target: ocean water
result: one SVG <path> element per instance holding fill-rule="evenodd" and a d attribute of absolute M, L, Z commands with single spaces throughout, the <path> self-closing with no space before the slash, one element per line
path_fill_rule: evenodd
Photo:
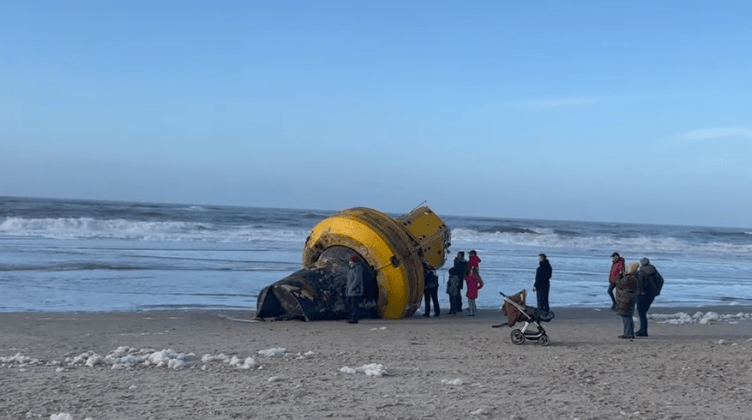
<path fill-rule="evenodd" d="M 342 209 L 330 211 L 18 198 L 0 197 L 0 312 L 70 312 L 137 311 L 174 309 L 241 310 L 255 309 L 260 289 L 300 269 L 304 241 L 315 224 Z M 477 302 L 481 308 L 498 308 L 503 302 L 499 292 L 509 294 L 532 288 L 539 253 L 546 253 L 554 269 L 550 297 L 551 307 L 610 307 L 610 300 L 606 292 L 612 252 L 617 251 L 630 263 L 647 256 L 667 280 L 654 305 L 660 307 L 752 305 L 752 229 L 532 220 L 464 217 L 438 214 L 452 230 L 451 255 L 440 272 L 440 305 L 449 307 L 445 288 L 447 272 L 456 251 L 476 249 L 482 260 L 481 270 L 485 283 Z M 536 304 L 531 292 L 529 304 Z"/>

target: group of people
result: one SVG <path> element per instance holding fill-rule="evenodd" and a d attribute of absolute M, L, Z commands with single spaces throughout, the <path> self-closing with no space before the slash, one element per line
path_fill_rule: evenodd
<path fill-rule="evenodd" d="M 460 251 L 455 258 L 453 267 L 449 269 L 449 276 L 446 292 L 449 296 L 450 306 L 449 314 L 455 314 L 461 312 L 463 306 L 461 293 L 466 283 L 467 285 L 467 290 L 466 294 L 468 301 L 469 316 L 475 316 L 477 310 L 475 302 L 478 296 L 478 291 L 482 288 L 484 284 L 479 271 L 479 265 L 481 260 L 478 256 L 476 250 L 469 251 L 469 260 L 464 260 L 464 251 Z M 433 303 L 434 312 L 434 316 L 440 316 L 440 309 L 438 301 L 438 288 L 439 286 L 438 277 L 433 269 L 427 269 L 426 271 L 424 292 L 425 304 L 423 316 L 429 317 L 431 310 L 431 303 Z"/>
<path fill-rule="evenodd" d="M 481 260 L 473 249 L 469 254 L 469 259 L 465 260 L 463 251 L 458 252 L 453 265 L 449 270 L 449 277 L 446 292 L 449 296 L 450 307 L 449 314 L 454 314 L 462 312 L 462 291 L 465 283 L 467 286 L 467 292 L 469 316 L 475 316 L 477 311 L 476 302 L 479 290 L 483 287 L 484 283 L 479 271 L 479 265 Z M 539 265 L 537 269 L 533 290 L 536 294 L 539 309 L 546 312 L 550 311 L 548 299 L 552 274 L 552 268 L 545 254 L 539 254 Z M 438 301 L 438 278 L 432 269 L 426 276 L 425 297 L 425 311 L 423 316 L 430 317 L 431 302 L 433 302 L 435 316 L 439 316 L 440 312 Z"/>
<path fill-rule="evenodd" d="M 642 258 L 639 263 L 632 263 L 627 267 L 624 259 L 616 251 L 611 256 L 612 262 L 609 278 L 608 293 L 612 302 L 611 310 L 621 316 L 623 321 L 623 334 L 617 338 L 631 339 L 648 336 L 648 326 L 647 313 L 654 299 L 660 294 L 665 280 L 647 258 Z M 465 260 L 463 251 L 458 252 L 453 265 L 449 270 L 446 292 L 449 296 L 450 307 L 449 314 L 463 313 L 462 291 L 466 283 L 467 292 L 469 316 L 475 316 L 477 310 L 475 302 L 484 283 L 480 274 L 479 267 L 481 260 L 473 249 L 469 254 L 469 259 Z M 349 262 L 350 270 L 347 277 L 346 290 L 346 301 L 349 313 L 349 322 L 358 323 L 359 298 L 363 296 L 363 272 L 357 256 L 353 256 Z M 550 311 L 549 301 L 550 281 L 553 270 L 545 254 L 539 254 L 539 265 L 537 269 L 533 289 L 536 294 L 538 311 Z M 424 295 L 425 303 L 423 316 L 429 317 L 433 303 L 434 316 L 438 317 L 441 313 L 438 298 L 439 279 L 433 268 L 424 265 Z M 636 306 L 640 323 L 639 329 L 635 333 L 633 317 Z"/>
<path fill-rule="evenodd" d="M 473 249 L 468 260 L 464 260 L 464 252 L 459 252 L 454 262 L 454 266 L 449 270 L 450 276 L 447 286 L 447 292 L 450 296 L 450 309 L 449 314 L 455 314 L 462 311 L 462 302 L 461 293 L 464 283 L 467 284 L 467 293 L 470 316 L 474 316 L 477 310 L 475 302 L 479 291 L 483 286 L 483 281 L 479 272 L 479 265 L 481 260 Z M 360 315 L 360 302 L 364 293 L 363 268 L 359 261 L 358 256 L 352 256 L 348 262 L 349 266 L 345 286 L 345 304 L 348 311 L 348 323 L 358 323 Z M 429 318 L 431 310 L 431 304 L 433 304 L 434 316 L 438 317 L 440 313 L 438 298 L 439 279 L 434 269 L 424 264 L 424 289 L 425 309 L 424 316 Z"/>
<path fill-rule="evenodd" d="M 647 313 L 655 297 L 659 295 L 663 286 L 664 280 L 656 268 L 650 262 L 648 258 L 642 258 L 639 263 L 631 263 L 627 268 L 624 259 L 615 251 L 612 255 L 612 264 L 610 272 L 608 293 L 612 301 L 611 310 L 621 316 L 623 321 L 623 334 L 617 338 L 630 339 L 648 336 L 648 326 Z M 640 324 L 639 330 L 635 333 L 633 317 L 635 308 L 637 308 Z"/>
<path fill-rule="evenodd" d="M 623 334 L 617 338 L 631 339 L 648 336 L 648 326 L 647 313 L 655 298 L 660 294 L 664 281 L 663 277 L 647 258 L 642 258 L 639 263 L 633 263 L 626 267 L 625 260 L 615 251 L 612 255 L 612 266 L 610 272 L 608 293 L 612 301 L 611 310 L 621 316 L 623 321 Z M 464 261 L 464 252 L 459 251 L 455 259 L 453 267 L 449 270 L 449 278 L 446 292 L 449 296 L 450 306 L 449 315 L 462 311 L 462 301 L 463 277 L 468 286 L 467 297 L 471 316 L 475 315 L 476 309 L 475 300 L 483 283 L 479 273 L 480 259 L 475 251 L 470 251 L 470 261 Z M 545 254 L 539 254 L 539 265 L 537 269 L 533 289 L 536 294 L 538 311 L 550 311 L 549 301 L 550 281 L 553 271 L 552 267 Z M 438 278 L 433 272 L 430 283 L 427 282 L 425 297 L 425 309 L 424 316 L 428 317 L 430 313 L 429 297 L 433 299 L 435 317 L 440 315 L 437 296 Z M 635 333 L 633 317 L 636 306 L 640 323 L 639 329 Z"/>

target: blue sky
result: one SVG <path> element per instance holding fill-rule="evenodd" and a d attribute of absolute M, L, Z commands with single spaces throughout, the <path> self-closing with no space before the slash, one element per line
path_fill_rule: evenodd
<path fill-rule="evenodd" d="M 574 220 L 752 227 L 752 25 L 752 1 L 515 2 L 497 1 L 94 1 L 0 1 L 0 195 L 298 208 L 334 210 L 362 205 L 401 214 L 426 201 L 438 214 Z"/>

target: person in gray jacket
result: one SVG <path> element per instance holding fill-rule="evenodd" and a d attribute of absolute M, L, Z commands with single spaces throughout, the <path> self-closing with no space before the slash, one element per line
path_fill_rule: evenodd
<path fill-rule="evenodd" d="M 640 328 L 634 335 L 644 337 L 648 337 L 648 328 L 647 313 L 655 297 L 659 295 L 663 286 L 664 282 L 663 278 L 654 266 L 650 264 L 649 258 L 643 258 L 639 261 L 641 265 L 638 272 L 638 277 L 639 293 L 637 297 L 637 307 L 640 323 Z"/>
<path fill-rule="evenodd" d="M 363 267 L 358 263 L 359 259 L 357 256 L 352 256 L 349 263 L 350 268 L 347 275 L 346 290 L 346 302 L 349 316 L 348 323 L 358 323 L 360 302 L 364 294 Z"/>

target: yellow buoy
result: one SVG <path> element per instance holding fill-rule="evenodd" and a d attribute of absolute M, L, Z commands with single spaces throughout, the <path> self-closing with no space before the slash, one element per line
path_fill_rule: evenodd
<path fill-rule="evenodd" d="M 306 242 L 303 254 L 303 266 L 312 266 L 326 249 L 335 246 L 347 247 L 360 255 L 371 267 L 376 275 L 378 289 L 377 312 L 379 316 L 389 319 L 396 319 L 412 316 L 419 307 L 423 293 L 424 277 L 424 265 L 436 270 L 444 264 L 451 237 L 449 229 L 440 218 L 427 207 L 420 207 L 396 219 L 374 209 L 359 207 L 342 211 L 322 221 L 313 228 Z"/>

